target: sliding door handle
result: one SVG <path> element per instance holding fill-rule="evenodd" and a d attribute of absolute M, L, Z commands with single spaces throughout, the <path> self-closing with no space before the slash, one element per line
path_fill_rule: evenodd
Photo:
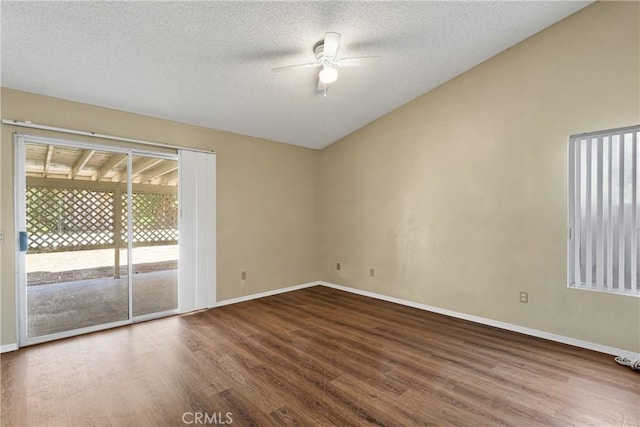
<path fill-rule="evenodd" d="M 19 251 L 22 252 L 26 252 L 28 248 L 28 235 L 26 231 L 20 231 L 19 234 Z"/>

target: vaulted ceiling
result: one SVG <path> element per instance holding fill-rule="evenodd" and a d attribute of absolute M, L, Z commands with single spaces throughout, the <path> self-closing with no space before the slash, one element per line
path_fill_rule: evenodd
<path fill-rule="evenodd" d="M 0 3 L 2 18 L 1 86 L 313 148 L 323 148 L 398 107 L 588 5 L 584 1 L 439 2 L 5 2 Z M 338 56 L 382 56 L 363 67 L 339 68 L 339 76 L 325 98 L 317 89 L 318 69 L 306 68 L 277 73 L 271 71 L 274 67 L 315 61 L 313 47 L 329 31 L 343 34 Z"/>

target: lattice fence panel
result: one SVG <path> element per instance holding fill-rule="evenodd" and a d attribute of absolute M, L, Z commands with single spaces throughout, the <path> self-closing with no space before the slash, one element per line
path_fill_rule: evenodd
<path fill-rule="evenodd" d="M 114 220 L 113 209 L 114 193 L 109 191 L 36 187 L 26 187 L 26 209 L 27 231 L 29 235 L 29 252 L 34 253 L 64 251 L 101 248 L 113 246 L 113 238 Z"/>
<path fill-rule="evenodd" d="M 140 193 L 132 193 L 132 205 L 133 217 L 132 222 L 133 240 L 134 246 L 142 246 L 158 244 L 176 244 L 178 239 L 178 199 L 176 194 Z M 123 195 L 123 230 L 126 230 L 127 216 L 126 195 Z M 122 236 L 123 243 L 127 241 L 126 236 L 126 231 Z"/>

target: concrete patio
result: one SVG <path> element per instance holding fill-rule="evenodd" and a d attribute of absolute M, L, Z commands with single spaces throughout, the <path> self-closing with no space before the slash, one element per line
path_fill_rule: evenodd
<path fill-rule="evenodd" d="M 104 278 L 31 286 L 27 286 L 27 311 L 28 337 L 32 338 L 59 332 L 128 319 L 128 278 L 123 275 L 120 279 Z M 170 310 L 177 308 L 177 269 L 133 274 L 133 316 Z"/>

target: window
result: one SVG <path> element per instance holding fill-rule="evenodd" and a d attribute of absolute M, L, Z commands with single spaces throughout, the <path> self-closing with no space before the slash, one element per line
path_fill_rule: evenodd
<path fill-rule="evenodd" d="M 568 286 L 574 288 L 595 290 L 622 294 L 640 296 L 639 253 L 639 192 L 640 182 L 638 177 L 640 125 L 624 128 L 571 136 L 569 142 L 569 229 L 568 252 Z"/>

